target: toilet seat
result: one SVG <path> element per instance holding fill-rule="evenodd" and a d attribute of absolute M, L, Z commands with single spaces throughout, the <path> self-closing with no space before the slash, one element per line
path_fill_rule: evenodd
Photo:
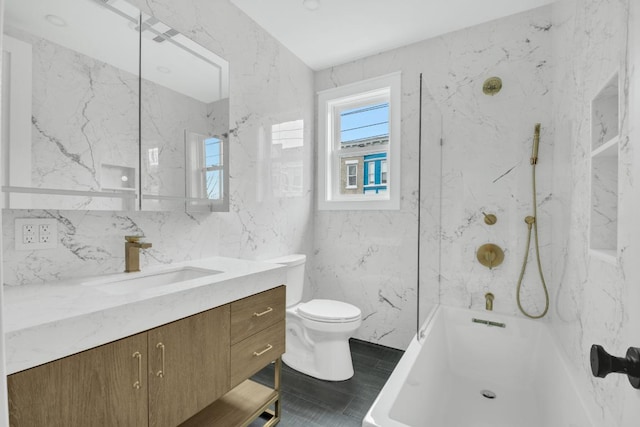
<path fill-rule="evenodd" d="M 340 301 L 320 299 L 316 299 L 305 303 L 300 304 L 297 309 L 298 314 L 305 319 L 319 322 L 332 323 L 341 323 L 359 320 L 361 316 L 361 312 L 359 308 L 350 304 Z"/>

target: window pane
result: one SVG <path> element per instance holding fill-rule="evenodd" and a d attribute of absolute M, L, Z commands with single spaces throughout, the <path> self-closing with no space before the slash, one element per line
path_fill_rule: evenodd
<path fill-rule="evenodd" d="M 340 114 L 340 136 L 341 148 L 356 146 L 365 146 L 386 143 L 389 139 L 389 103 L 372 104 L 361 107 L 344 110 Z"/>
<path fill-rule="evenodd" d="M 381 183 L 386 184 L 387 182 L 387 161 L 385 160 L 384 159 L 381 163 Z"/>
<path fill-rule="evenodd" d="M 369 162 L 368 163 L 368 184 L 375 184 L 375 162 L 371 161 Z"/>
<path fill-rule="evenodd" d="M 221 170 L 215 170 L 213 171 L 206 171 L 206 183 L 207 195 L 209 199 L 214 199 L 216 200 L 221 198 Z"/>
<path fill-rule="evenodd" d="M 355 164 L 351 164 L 347 165 L 347 185 L 350 187 L 356 187 L 357 185 L 357 165 Z"/>
<path fill-rule="evenodd" d="M 220 166 L 222 157 L 221 156 L 221 140 L 215 137 L 211 137 L 204 140 L 205 148 L 205 168 L 211 166 Z"/>

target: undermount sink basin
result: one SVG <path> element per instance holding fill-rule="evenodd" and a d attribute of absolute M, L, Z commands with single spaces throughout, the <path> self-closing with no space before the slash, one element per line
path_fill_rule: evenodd
<path fill-rule="evenodd" d="M 112 280 L 96 280 L 82 284 L 114 295 L 122 295 L 160 287 L 216 274 L 222 273 L 221 271 L 191 267 L 182 267 L 155 273 L 143 274 L 145 273 L 131 273 L 134 277 L 119 277 Z"/>

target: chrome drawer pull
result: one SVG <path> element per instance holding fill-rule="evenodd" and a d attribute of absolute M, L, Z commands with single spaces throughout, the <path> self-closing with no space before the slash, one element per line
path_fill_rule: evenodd
<path fill-rule="evenodd" d="M 257 357 L 262 355 L 271 350 L 273 347 L 271 344 L 267 344 L 267 347 L 263 350 L 259 352 L 253 352 L 253 355 Z"/>
<path fill-rule="evenodd" d="M 138 389 L 142 388 L 141 387 L 142 364 L 142 354 L 136 351 L 132 356 L 133 358 L 137 358 L 138 360 L 138 377 L 137 381 L 134 382 L 133 387 L 133 388 Z"/>
<path fill-rule="evenodd" d="M 266 307 L 268 308 L 264 311 L 260 313 L 255 312 L 253 313 L 253 317 L 260 317 L 273 311 L 273 308 L 271 307 Z"/>

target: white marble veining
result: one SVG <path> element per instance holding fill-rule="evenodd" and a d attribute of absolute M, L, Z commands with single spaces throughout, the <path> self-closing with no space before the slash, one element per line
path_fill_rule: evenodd
<path fill-rule="evenodd" d="M 549 253 L 544 250 L 551 242 L 549 203 L 551 197 L 552 139 L 550 76 L 551 9 L 547 7 L 431 39 L 317 73 L 316 89 L 321 90 L 395 71 L 402 70 L 402 199 L 400 211 L 316 212 L 315 263 L 311 277 L 317 296 L 342 299 L 361 307 L 364 322 L 356 337 L 404 349 L 416 331 L 417 281 L 417 170 L 419 114 L 419 74 L 423 75 L 422 171 L 420 271 L 422 318 L 433 303 L 476 308 L 484 307 L 484 293 L 491 290 L 496 296 L 495 311 L 516 314 L 515 287 L 523 255 L 527 229 L 524 217 L 531 214 L 531 172 L 529 161 L 535 123 L 542 123 L 538 185 L 540 238 L 543 264 L 551 270 Z M 523 304 L 534 312 L 541 309 L 544 302 L 534 263 L 530 263 L 525 279 Z M 476 262 L 475 251 L 481 245 L 490 242 L 498 244 L 506 251 L 505 264 L 490 271 Z M 494 96 L 483 95 L 482 82 L 490 76 L 501 76 L 504 90 Z M 484 224 L 482 212 L 497 214 L 498 222 L 493 227 Z"/>
<path fill-rule="evenodd" d="M 638 257 L 640 234 L 637 217 L 640 210 L 638 176 L 640 169 L 637 146 L 637 112 L 640 105 L 640 96 L 637 72 L 640 59 L 637 29 L 640 25 L 637 2 L 633 0 L 564 0 L 554 6 L 553 60 L 555 64 L 552 90 L 554 94 L 553 115 L 557 131 L 555 136 L 553 193 L 556 197 L 553 209 L 553 268 L 556 279 L 551 324 L 571 362 L 573 373 L 583 392 L 590 400 L 592 414 L 601 426 L 635 426 L 640 415 L 640 396 L 623 375 L 610 375 L 604 379 L 593 377 L 590 372 L 588 352 L 591 344 L 601 344 L 611 353 L 618 356 L 624 355 L 628 346 L 640 346 L 638 315 L 640 304 L 637 294 L 640 272 Z M 591 152 L 617 132 L 615 120 L 606 120 L 608 129 L 603 137 L 598 130 L 602 115 L 594 117 L 591 110 L 592 100 L 617 72 L 619 76 L 619 150 L 617 158 L 591 158 Z M 594 246 L 594 238 L 612 252 L 612 257 L 603 257 L 589 248 Z M 604 224 L 613 224 L 613 228 L 603 229 Z M 595 173 L 591 181 L 591 163 Z M 616 205 L 617 214 L 609 209 Z M 636 33 L 635 44 L 630 35 Z M 618 186 L 609 185 L 616 180 Z"/>
<path fill-rule="evenodd" d="M 197 100 L 143 79 L 141 91 L 141 152 L 143 168 L 142 181 L 142 196 L 159 195 L 164 196 L 185 197 L 186 177 L 185 132 L 193 132 L 203 135 L 212 136 L 215 123 L 210 114 L 210 106 Z M 143 210 L 173 210 L 182 206 L 184 202 L 146 199 L 143 198 Z M 157 157 L 151 161 L 150 150 L 155 150 Z"/>
<path fill-rule="evenodd" d="M 108 164 L 137 169 L 138 85 L 136 76 L 100 61 L 38 37 L 7 26 L 5 33 L 30 45 L 33 59 L 32 74 L 31 133 L 32 137 L 30 166 L 31 178 L 29 182 L 11 182 L 6 185 L 87 191 L 101 191 L 103 186 L 101 178 L 101 164 Z M 67 198 L 56 205 L 75 209 L 126 209 L 121 200 L 104 198 Z M 46 206 L 50 196 L 33 196 L 27 206 Z M 19 164 L 10 164 L 9 168 L 27 167 Z"/>
<path fill-rule="evenodd" d="M 228 1 L 191 0 L 182 2 L 137 0 L 131 2 L 230 62 L 230 103 L 229 118 L 231 131 L 229 137 L 230 167 L 230 212 L 207 214 L 201 213 L 110 211 L 5 210 L 3 214 L 3 243 L 4 283 L 8 285 L 28 285 L 73 277 L 122 271 L 124 264 L 123 235 L 144 234 L 154 247 L 141 253 L 142 268 L 220 255 L 249 259 L 264 259 L 291 253 L 311 253 L 313 231 L 312 227 L 313 115 L 313 72 L 298 59 Z M 48 217 L 58 219 L 59 245 L 56 250 L 16 251 L 14 245 L 13 220 L 22 217 Z M 271 142 L 271 127 L 279 123 L 300 120 L 304 123 L 303 138 L 299 146 L 284 149 Z M 277 172 L 284 169 L 286 174 L 296 177 L 295 191 Z"/>
<path fill-rule="evenodd" d="M 117 295 L 101 290 L 91 282 L 138 277 L 167 270 L 166 265 L 138 273 L 108 275 L 100 277 L 88 277 L 39 285 L 8 287 L 4 293 L 4 325 L 7 374 L 13 373 L 131 335 L 279 286 L 286 282 L 286 268 L 279 265 L 221 257 L 204 259 L 175 264 L 171 268 L 186 266 L 220 271 L 220 273 L 146 290 Z"/>
<path fill-rule="evenodd" d="M 552 299 L 548 320 L 571 364 L 570 369 L 599 425 L 632 427 L 640 417 L 640 398 L 621 375 L 598 380 L 589 374 L 588 347 L 594 342 L 621 356 L 629 345 L 640 346 L 639 250 L 640 151 L 636 148 L 640 85 L 635 77 L 640 63 L 640 7 L 634 0 L 562 0 L 552 5 L 318 72 L 315 76 L 316 91 L 400 70 L 403 74 L 402 163 L 402 198 L 400 212 L 312 212 L 314 75 L 307 67 L 227 1 L 189 0 L 184 2 L 136 0 L 132 2 L 231 62 L 230 135 L 231 167 L 231 212 L 219 214 L 7 210 L 3 215 L 3 272 L 6 285 L 23 285 L 122 270 L 124 234 L 145 234 L 155 246 L 141 255 L 143 268 L 218 255 L 263 259 L 296 251 L 310 255 L 308 273 L 313 296 L 340 299 L 362 308 L 364 324 L 356 337 L 403 349 L 415 332 L 418 292 L 422 317 L 435 302 L 480 309 L 487 291 L 496 294 L 495 311 L 519 315 L 515 306 L 515 286 L 526 239 L 525 216 L 531 213 L 529 156 L 534 122 L 542 123 L 538 184 L 539 218 L 542 260 Z M 591 100 L 617 70 L 620 78 L 617 252 L 612 262 L 590 251 L 592 117 Z M 58 219 L 60 247 L 56 250 L 16 252 L 13 246 L 13 219 L 25 216 L 44 216 Z M 424 75 L 420 263 L 416 258 L 418 223 L 417 167 L 420 72 Z M 303 122 L 303 145 L 285 148 L 272 143 L 271 133 L 273 125 L 298 120 Z M 485 242 L 499 243 L 505 250 L 505 264 L 491 271 L 477 264 L 474 250 Z M 533 311 L 541 310 L 543 301 L 531 256 L 524 287 L 524 305 Z M 492 98 L 481 94 L 482 81 L 495 75 L 503 77 L 503 91 Z M 497 225 L 484 225 L 482 212 L 497 214 Z M 90 337 L 96 325 L 80 324 L 78 334 Z M 596 115 L 601 124 L 610 121 L 603 115 Z M 420 290 L 416 287 L 418 266 L 420 270 Z M 168 311 L 180 302 L 168 301 Z"/>

